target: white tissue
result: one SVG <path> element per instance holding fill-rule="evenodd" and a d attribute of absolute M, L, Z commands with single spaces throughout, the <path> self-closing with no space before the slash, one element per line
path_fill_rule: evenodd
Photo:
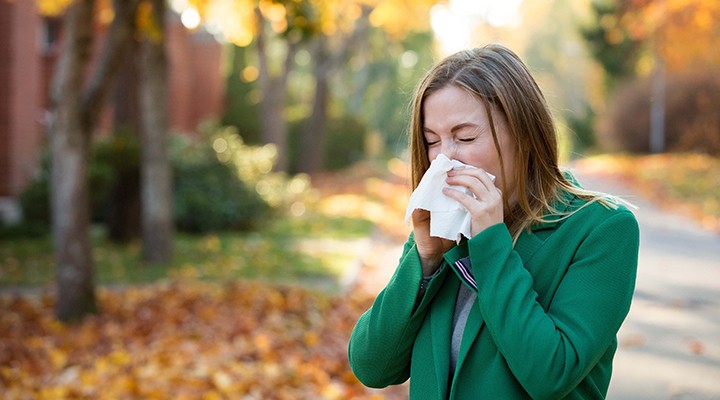
<path fill-rule="evenodd" d="M 468 211 L 458 202 L 442 193 L 443 187 L 449 187 L 473 195 L 470 191 L 461 186 L 451 186 L 446 183 L 447 171 L 458 168 L 476 168 L 456 160 L 451 160 L 440 153 L 431 163 L 429 168 L 425 173 L 418 186 L 412 194 L 406 211 L 405 222 L 409 224 L 413 210 L 422 209 L 430 212 L 430 236 L 444 238 L 450 240 L 458 241 L 464 236 L 469 239 L 471 235 L 470 229 L 471 225 L 471 217 Z M 494 181 L 494 175 L 488 174 Z"/>

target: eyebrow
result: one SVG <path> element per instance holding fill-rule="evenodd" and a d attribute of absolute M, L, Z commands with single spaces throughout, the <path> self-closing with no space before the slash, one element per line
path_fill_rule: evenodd
<path fill-rule="evenodd" d="M 478 129 L 482 128 L 478 124 L 470 122 L 465 122 L 457 125 L 451 128 L 451 132 L 453 133 L 460 130 L 467 128 L 473 128 Z"/>
<path fill-rule="evenodd" d="M 451 133 L 454 133 L 458 131 L 467 128 L 471 128 L 480 129 L 483 127 L 480 125 L 475 123 L 469 122 L 462 122 L 452 127 L 450 130 Z M 436 134 L 433 130 L 428 128 L 424 126 L 423 128 L 423 132 L 426 132 Z"/>

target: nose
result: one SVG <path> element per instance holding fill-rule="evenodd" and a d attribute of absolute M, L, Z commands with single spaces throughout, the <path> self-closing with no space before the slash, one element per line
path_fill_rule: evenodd
<path fill-rule="evenodd" d="M 441 143 L 441 154 L 445 155 L 448 159 L 452 160 L 455 159 L 456 153 L 456 145 L 454 141 L 452 140 L 442 140 Z"/>

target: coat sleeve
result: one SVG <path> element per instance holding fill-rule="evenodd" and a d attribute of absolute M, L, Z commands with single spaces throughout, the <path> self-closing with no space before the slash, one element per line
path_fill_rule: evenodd
<path fill-rule="evenodd" d="M 446 266 L 442 265 L 440 273 L 436 274 L 428 284 L 424 294 L 416 305 L 422 277 L 422 270 L 417 250 L 411 235 L 403 250 L 397 269 L 387 285 L 379 294 L 371 307 L 358 320 L 351 335 L 348 352 L 349 362 L 354 374 L 366 386 L 379 388 L 402 383 L 409 378 L 412 349 L 415 339 L 429 308 L 430 303 L 445 276 Z"/>
<path fill-rule="evenodd" d="M 517 252 L 512 249 L 512 240 L 504 223 L 492 226 L 469 240 L 470 257 L 478 287 L 478 301 L 487 328 L 513 374 L 526 391 L 535 399 L 561 399 L 580 383 L 616 339 L 616 335 L 629 310 L 635 282 L 639 241 L 639 228 L 632 212 L 624 210 L 611 214 L 598 225 L 579 235 L 584 235 L 576 249 L 568 249 L 572 255 L 569 265 L 547 265 L 542 268 L 567 268 L 546 311 L 538 302 L 532 277 Z"/>

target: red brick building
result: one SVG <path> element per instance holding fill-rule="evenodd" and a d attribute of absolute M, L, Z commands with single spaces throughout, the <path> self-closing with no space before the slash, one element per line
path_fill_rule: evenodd
<path fill-rule="evenodd" d="M 18 219 L 16 197 L 37 172 L 39 150 L 45 144 L 48 90 L 52 77 L 54 65 L 60 51 L 58 33 L 61 25 L 59 20 L 44 18 L 37 13 L 34 1 L 0 1 L 0 222 Z M 224 95 L 224 79 L 220 71 L 222 47 L 212 36 L 203 32 L 188 32 L 181 24 L 178 16 L 172 15 L 168 24 L 168 34 L 167 48 L 169 59 L 169 120 L 171 131 L 192 132 L 201 121 L 221 115 Z M 108 130 L 107 122 L 101 130 Z M 108 106 L 106 115 L 113 109 Z"/>

